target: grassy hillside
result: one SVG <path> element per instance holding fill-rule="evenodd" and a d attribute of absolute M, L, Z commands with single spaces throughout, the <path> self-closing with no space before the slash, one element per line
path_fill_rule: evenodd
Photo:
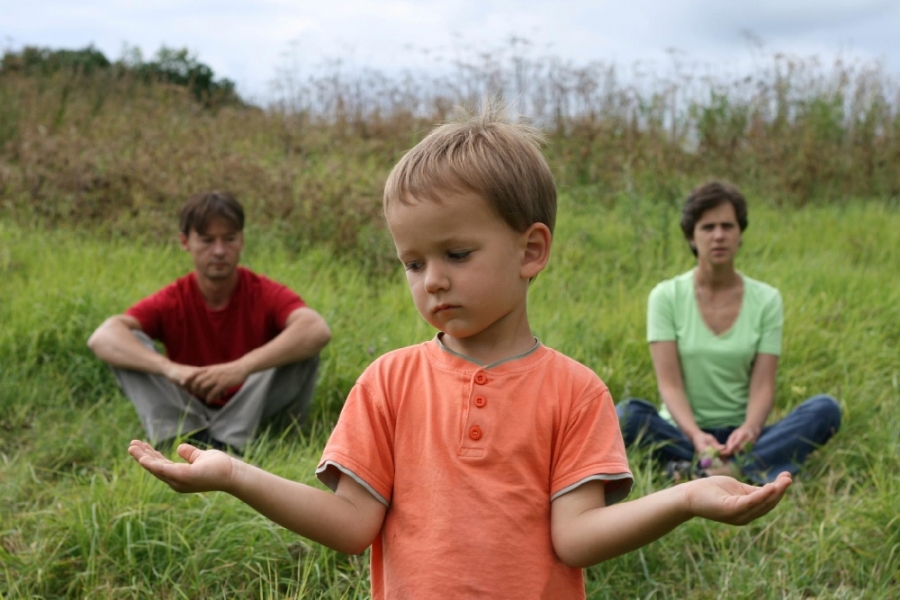
<path fill-rule="evenodd" d="M 143 434 L 137 417 L 106 368 L 85 348 L 86 338 L 100 322 L 188 270 L 189 262 L 174 241 L 174 213 L 188 192 L 228 187 L 246 204 L 249 220 L 244 263 L 298 290 L 330 322 L 335 338 L 325 351 L 313 413 L 301 430 L 264 433 L 246 459 L 281 475 L 314 484 L 313 469 L 348 391 L 367 364 L 387 350 L 428 339 L 434 334 L 415 312 L 380 216 L 381 187 L 391 165 L 456 104 L 499 89 L 548 132 L 547 154 L 561 189 L 561 212 L 550 265 L 530 290 L 530 320 L 539 339 L 590 366 L 606 381 L 616 399 L 635 396 L 658 399 L 643 329 L 647 294 L 656 282 L 688 269 L 692 262 L 676 224 L 679 202 L 693 185 L 711 176 L 728 177 L 750 198 L 750 225 L 738 260 L 741 271 L 778 287 L 785 299 L 786 326 L 774 418 L 818 391 L 838 396 L 846 417 L 841 432 L 813 458 L 778 510 L 744 529 L 694 521 L 639 551 L 587 570 L 589 593 L 595 598 L 900 598 L 900 433 L 900 285 L 900 114 L 896 82 L 877 66 L 777 56 L 762 59 L 750 77 L 676 71 L 676 76 L 634 77 L 610 64 L 572 65 L 534 54 L 514 40 L 510 45 L 460 57 L 441 75 L 358 73 L 285 74 L 278 100 L 266 108 L 202 102 L 186 87 L 110 71 L 58 70 L 38 75 L 0 67 L 0 598 L 363 598 L 368 596 L 367 557 L 345 557 L 297 538 L 224 494 L 178 495 L 144 473 L 126 454 L 128 441 Z M 639 452 L 633 454 L 635 498 L 666 485 Z"/>
<path fill-rule="evenodd" d="M 578 65 L 535 53 L 521 41 L 446 57 L 443 70 L 392 75 L 340 68 L 283 73 L 273 103 L 260 109 L 237 102 L 212 105 L 199 101 L 189 87 L 142 76 L 140 69 L 58 69 L 36 77 L 26 69 L 0 66 L 0 210 L 5 218 L 31 226 L 76 225 L 108 238 L 125 235 L 157 241 L 168 235 L 170 217 L 186 194 L 200 189 L 228 188 L 246 203 L 255 220 L 293 249 L 321 244 L 379 271 L 390 261 L 390 248 L 382 243 L 379 204 L 384 177 L 397 159 L 457 104 L 476 105 L 485 94 L 500 93 L 548 132 L 547 154 L 560 185 L 572 195 L 603 206 L 640 198 L 666 204 L 677 202 L 694 183 L 711 176 L 730 178 L 761 202 L 775 206 L 854 202 L 862 198 L 895 204 L 900 192 L 900 94 L 895 78 L 876 64 L 840 62 L 825 65 L 815 58 L 758 55 L 754 72 L 737 74 L 675 64 L 666 74 L 598 62 Z M 177 57 L 196 67 L 194 58 L 161 51 L 157 71 Z"/>
<path fill-rule="evenodd" d="M 103 319 L 187 270 L 189 262 L 174 244 L 137 244 L 64 230 L 40 231 L 4 223 L 0 229 L 0 365 L 0 590 L 7 598 L 366 597 L 366 558 L 337 555 L 269 523 L 233 499 L 221 494 L 179 496 L 140 470 L 124 452 L 129 440 L 142 434 L 131 405 L 117 391 L 111 375 L 84 347 L 89 332 Z M 897 350 L 900 339 L 900 290 L 894 280 L 900 266 L 900 216 L 878 204 L 777 210 L 753 201 L 739 268 L 780 288 L 785 298 L 787 327 L 778 384 L 776 416 L 818 391 L 838 396 L 846 415 L 842 431 L 812 462 L 775 512 L 743 530 L 695 521 L 642 550 L 588 570 L 589 590 L 597 598 L 891 598 L 900 593 L 900 539 L 897 471 L 900 454 Z M 690 267 L 690 256 L 678 236 L 673 209 L 640 202 L 601 209 L 566 195 L 551 264 L 531 291 L 530 310 L 538 337 L 597 370 L 617 398 L 634 395 L 657 399 L 644 335 L 645 297 L 656 281 Z M 251 227 L 245 263 L 297 288 L 331 322 L 335 337 L 325 354 L 314 414 L 303 430 L 265 436 L 251 448 L 248 460 L 284 476 L 314 484 L 313 469 L 347 390 L 366 364 L 383 351 L 432 337 L 428 326 L 416 315 L 399 271 L 379 276 L 321 249 L 298 254 Z M 637 497 L 665 485 L 638 453 L 632 455 Z"/>

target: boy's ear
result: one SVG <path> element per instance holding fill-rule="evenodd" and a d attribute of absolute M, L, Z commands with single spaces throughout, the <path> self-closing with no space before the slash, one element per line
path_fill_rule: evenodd
<path fill-rule="evenodd" d="M 522 235 L 524 250 L 521 271 L 522 278 L 532 279 L 544 269 L 549 259 L 552 240 L 552 235 L 547 225 L 540 223 L 533 223 Z"/>
<path fill-rule="evenodd" d="M 179 241 L 181 246 L 184 250 L 188 250 L 188 236 L 186 236 L 183 232 L 179 232 Z"/>

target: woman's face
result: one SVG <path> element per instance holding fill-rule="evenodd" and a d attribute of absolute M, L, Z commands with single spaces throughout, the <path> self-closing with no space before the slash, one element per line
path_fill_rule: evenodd
<path fill-rule="evenodd" d="M 711 266 L 716 266 L 732 264 L 741 242 L 741 232 L 733 205 L 729 202 L 724 202 L 703 212 L 695 225 L 691 244 L 696 249 L 699 262 L 705 262 Z"/>

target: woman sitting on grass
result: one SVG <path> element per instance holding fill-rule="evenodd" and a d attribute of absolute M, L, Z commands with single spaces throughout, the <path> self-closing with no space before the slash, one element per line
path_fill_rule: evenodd
<path fill-rule="evenodd" d="M 737 272 L 734 261 L 748 223 L 746 201 L 737 188 L 724 182 L 710 182 L 695 189 L 684 203 L 680 225 L 698 262 L 694 269 L 656 285 L 648 300 L 647 334 L 663 407 L 659 413 L 651 403 L 640 399 L 628 399 L 616 406 L 626 443 L 652 447 L 655 457 L 666 465 L 667 474 L 677 481 L 686 477 L 728 474 L 759 483 L 772 482 L 780 472 L 796 473 L 810 452 L 827 441 L 840 427 L 841 410 L 834 398 L 823 394 L 811 397 L 780 421 L 768 427 L 765 423 L 773 404 L 778 357 L 781 349 L 783 318 L 782 302 L 779 290 Z"/>

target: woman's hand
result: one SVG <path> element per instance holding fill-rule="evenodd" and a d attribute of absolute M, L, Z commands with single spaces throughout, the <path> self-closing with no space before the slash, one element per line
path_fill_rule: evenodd
<path fill-rule="evenodd" d="M 716 438 L 711 434 L 700 430 L 690 438 L 696 454 L 701 454 L 707 447 L 711 447 L 723 454 L 725 446 L 718 442 Z"/>
<path fill-rule="evenodd" d="M 731 433 L 720 453 L 722 457 L 732 456 L 737 453 L 744 451 L 748 444 L 753 445 L 758 438 L 760 433 L 759 429 L 743 424 Z"/>

